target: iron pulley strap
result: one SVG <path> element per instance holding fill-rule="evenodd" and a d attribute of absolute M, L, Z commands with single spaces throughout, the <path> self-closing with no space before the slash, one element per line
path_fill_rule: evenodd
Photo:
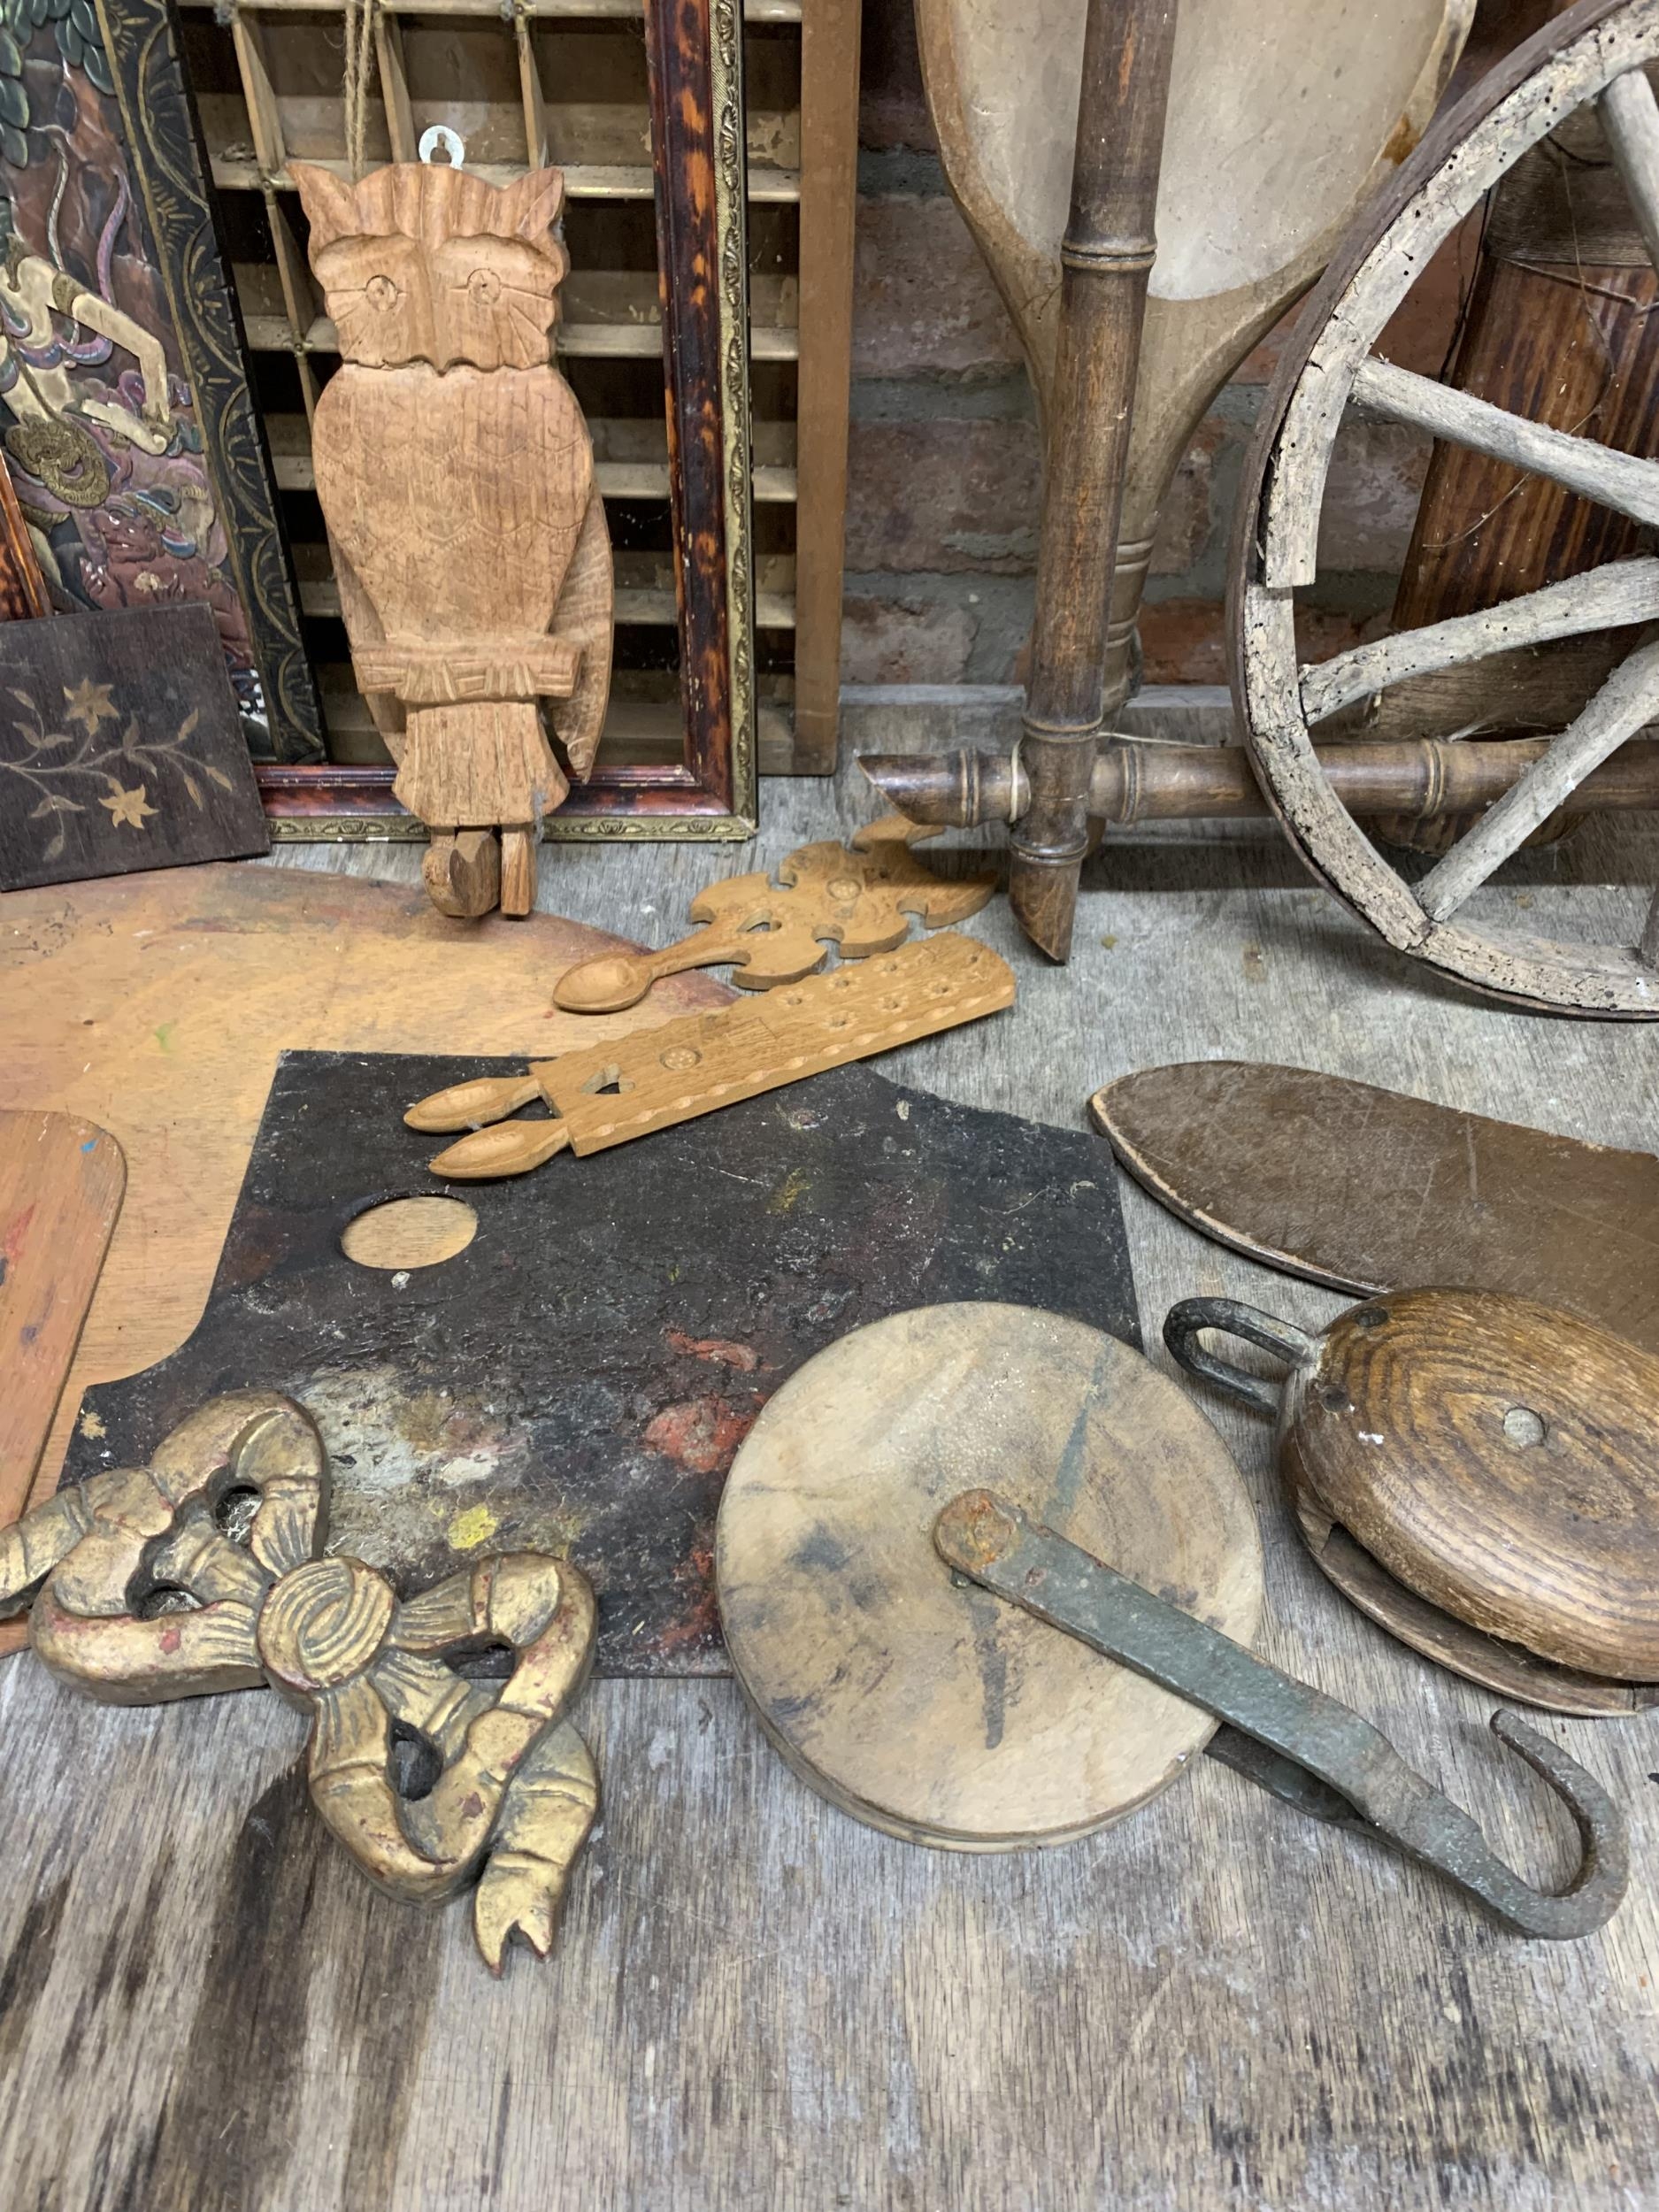
<path fill-rule="evenodd" d="M 1492 1717 L 1493 1732 L 1517 1753 L 1567 1805 L 1579 1831 L 1583 1855 L 1574 1878 L 1559 1893 L 1540 1893 L 1496 1855 L 1471 1816 L 1414 1770 L 1376 1728 L 1345 1706 L 1260 1661 L 1238 1643 L 1127 1578 L 989 1491 L 975 1489 L 951 1500 L 935 1523 L 934 1545 L 945 1563 L 981 1586 L 1223 1721 L 1208 1750 L 1305 1812 L 1388 1842 L 1463 1890 L 1517 1933 L 1538 1938 L 1577 1938 L 1601 1928 L 1618 1907 L 1628 1880 L 1628 1846 L 1624 1817 L 1606 1791 L 1585 1769 L 1517 1717 L 1501 1710 Z"/>

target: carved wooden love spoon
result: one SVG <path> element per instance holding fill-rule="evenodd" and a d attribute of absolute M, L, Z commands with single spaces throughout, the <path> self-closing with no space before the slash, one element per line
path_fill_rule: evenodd
<path fill-rule="evenodd" d="M 555 984 L 554 1002 L 561 1010 L 580 1013 L 615 1013 L 638 1003 L 656 980 L 693 968 L 731 964 L 733 982 L 746 990 L 764 990 L 799 981 L 820 967 L 832 943 L 844 959 L 864 959 L 902 944 L 916 915 L 929 930 L 956 925 L 980 909 L 991 895 L 995 879 L 987 876 L 951 883 L 934 875 L 908 849 L 911 826 L 881 823 L 856 833 L 854 850 L 829 840 L 795 849 L 779 864 L 780 885 L 761 872 L 709 887 L 691 904 L 691 919 L 702 926 L 679 942 L 660 950 L 602 956 L 568 969 Z"/>

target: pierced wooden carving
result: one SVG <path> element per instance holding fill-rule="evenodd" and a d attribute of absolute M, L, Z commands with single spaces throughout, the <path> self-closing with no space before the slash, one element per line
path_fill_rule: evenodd
<path fill-rule="evenodd" d="M 315 165 L 290 165 L 311 226 L 310 257 L 338 332 L 343 364 L 324 389 L 313 426 L 314 478 L 329 532 L 357 678 L 398 768 L 396 796 L 433 829 L 425 876 L 434 903 L 452 915 L 530 910 L 541 821 L 590 770 L 604 719 L 611 653 L 612 567 L 588 430 L 574 395 L 552 363 L 552 330 L 568 257 L 553 231 L 564 200 L 561 172 L 540 169 L 501 189 L 457 167 L 415 163 L 380 168 L 353 186 Z"/>
<path fill-rule="evenodd" d="M 933 874 L 910 849 L 914 843 L 939 833 L 895 814 L 855 833 L 850 848 L 828 840 L 795 849 L 778 865 L 779 886 L 764 872 L 726 879 L 698 894 L 689 910 L 699 930 L 658 953 L 602 956 L 566 970 L 554 988 L 555 1005 L 577 1014 L 619 1011 L 638 1002 L 657 980 L 694 968 L 733 964 L 733 982 L 748 990 L 766 990 L 799 980 L 823 965 L 832 943 L 846 961 L 889 951 L 905 941 L 911 916 L 931 930 L 956 925 L 980 910 L 995 887 L 994 872 L 953 883 Z"/>
<path fill-rule="evenodd" d="M 494 1555 L 404 1602 L 376 1571 L 353 1558 L 321 1556 L 329 1502 L 326 1455 L 315 1425 L 298 1405 L 273 1393 L 250 1390 L 216 1397 L 171 1432 L 145 1469 L 112 1471 L 64 1491 L 0 1536 L 0 1616 L 30 1607 L 30 1642 L 49 1670 L 73 1687 L 104 1702 L 145 1704 L 265 1684 L 314 1718 L 309 1750 L 311 1797 L 326 1824 L 374 1882 L 407 1902 L 440 1903 L 480 1873 L 472 1915 L 479 1949 L 495 1973 L 514 1932 L 546 1956 L 569 1870 L 596 1816 L 597 1778 L 588 1749 L 565 1717 L 589 1670 L 596 1617 L 592 1589 L 573 1565 L 530 1552 Z M 419 1796 L 402 1795 L 395 1779 L 395 1729 L 441 1762 L 436 1781 Z M 472 1679 L 449 1662 L 504 1648 L 514 1663 L 506 1680 Z"/>

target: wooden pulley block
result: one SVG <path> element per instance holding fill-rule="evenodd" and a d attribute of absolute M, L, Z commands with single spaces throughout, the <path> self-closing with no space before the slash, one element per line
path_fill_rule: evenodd
<path fill-rule="evenodd" d="M 1195 1298 L 1171 1310 L 1164 1340 L 1187 1371 L 1279 1417 L 1279 1468 L 1302 1533 L 1323 1571 L 1371 1618 L 1426 1656 L 1497 1692 L 1552 1710 L 1586 1715 L 1625 1714 L 1659 1703 L 1659 1358 L 1595 1325 L 1505 1293 L 1426 1289 L 1382 1294 L 1353 1307 L 1317 1336 L 1233 1301 Z M 1283 1386 L 1233 1366 L 1199 1342 L 1203 1330 L 1228 1331 L 1289 1362 Z"/>
<path fill-rule="evenodd" d="M 1027 1514 L 1236 1640 L 1251 1640 L 1263 1603 L 1262 1548 L 1245 1488 L 1222 1440 L 1185 1394 L 1134 1350 L 1078 1321 L 1024 1307 L 986 1302 L 925 1307 L 856 1330 L 809 1362 L 768 1402 L 736 1457 L 718 1514 L 715 1568 L 727 1653 L 770 1738 L 797 1773 L 834 1804 L 891 1834 L 918 1842 L 980 1851 L 1063 1842 L 1102 1828 L 1165 1787 L 1215 1732 L 1215 1717 L 941 1566 L 933 1528 L 945 1505 L 974 1485 L 992 1486 Z"/>

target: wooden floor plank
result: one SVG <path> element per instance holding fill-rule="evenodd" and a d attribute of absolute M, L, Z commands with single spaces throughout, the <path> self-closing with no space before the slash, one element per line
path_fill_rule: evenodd
<path fill-rule="evenodd" d="M 498 1985 L 477 1965 L 464 1911 L 425 1914 L 373 1893 L 303 1807 L 300 1717 L 257 1693 L 151 1712 L 96 1709 L 58 1690 L 27 1656 L 1 1663 L 0 2161 L 7 2202 L 64 2212 L 129 2205 L 298 2212 L 580 2207 L 823 2212 L 834 2206 L 1186 2212 L 1187 2208 L 1636 2208 L 1659 2198 L 1658 1718 L 1544 1724 L 1616 1791 L 1632 1821 L 1632 1895 L 1601 1936 L 1563 1947 L 1517 1942 L 1413 1867 L 1296 1816 L 1208 1760 L 1130 1821 L 1080 1846 L 1000 1859 L 929 1853 L 880 1837 L 824 1806 L 783 1768 L 727 1682 L 595 1684 L 578 1717 L 601 1765 L 605 1806 L 548 1964 L 518 1955 Z M 1293 1060 L 1622 1145 L 1655 1143 L 1659 1061 L 1651 1031 L 1520 1016 L 1463 996 L 1387 952 L 1262 841 L 1112 850 L 1089 865 L 1071 971 L 1053 972 L 1019 941 L 1001 901 L 970 926 L 1014 963 L 1024 996 L 1017 1014 L 893 1055 L 887 1071 L 963 1100 L 1083 1128 L 1088 1092 L 1136 1065 L 1212 1055 Z M 1396 1647 L 1342 1602 L 1306 1561 L 1274 1491 L 1265 1423 L 1211 1402 L 1257 1500 L 1268 1558 L 1264 1655 L 1363 1708 L 1535 1876 L 1568 1863 L 1566 1824 L 1483 1726 L 1493 1701 Z M 772 785 L 763 838 L 739 855 L 671 845 L 549 852 L 541 876 L 546 907 L 649 941 L 677 934 L 695 888 L 869 815 L 855 779 Z M 1209 1245 L 1129 1187 L 1124 1197 L 1148 1337 L 1177 1296 L 1231 1294 L 1316 1325 L 1344 1302 Z M 1527 864 L 1532 881 L 1483 895 L 1524 926 L 1613 931 L 1640 913 L 1654 854 L 1628 841 Z M 415 878 L 418 855 L 309 848 L 283 859 Z"/>

